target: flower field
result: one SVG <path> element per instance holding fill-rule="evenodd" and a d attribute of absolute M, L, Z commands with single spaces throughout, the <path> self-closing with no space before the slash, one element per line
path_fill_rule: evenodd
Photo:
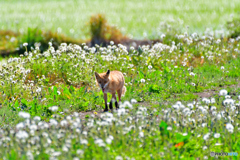
<path fill-rule="evenodd" d="M 192 160 L 213 159 L 240 159 L 240 89 L 240 33 L 239 0 L 225 1 L 214 0 L 210 1 L 169 0 L 155 1 L 135 0 L 129 1 L 91 0 L 70 0 L 66 1 L 56 0 L 5 0 L 0 2 L 1 15 L 0 20 L 0 160 L 63 160 L 67 159 L 106 160 L 143 160 L 188 159 Z M 118 110 L 113 106 L 113 111 L 103 112 L 105 105 L 103 92 L 96 83 L 95 72 L 100 73 L 117 70 L 124 74 L 126 91 Z M 112 99 L 109 93 L 108 102 Z"/>
<path fill-rule="evenodd" d="M 6 159 L 98 159 L 211 159 L 210 152 L 238 152 L 240 148 L 239 135 L 239 121 L 240 91 L 239 87 L 240 63 L 238 58 L 240 54 L 239 38 L 217 38 L 211 35 L 200 36 L 195 33 L 190 35 L 186 33 L 177 35 L 175 41 L 169 41 L 165 35 L 161 35 L 163 43 L 158 43 L 152 46 L 142 46 L 137 49 L 131 47 L 129 51 L 122 44 L 116 45 L 112 42 L 108 47 L 95 46 L 90 48 L 84 44 L 78 45 L 62 43 L 56 51 L 50 41 L 49 49 L 42 53 L 39 52 L 39 44 L 35 43 L 35 48 L 27 49 L 27 43 L 23 44 L 26 48 L 26 52 L 18 57 L 11 57 L 2 62 L 0 69 L 1 90 L 0 95 L 1 108 L 0 131 L 0 157 Z M 95 84 L 94 71 L 104 72 L 108 69 L 122 71 L 124 75 L 127 91 L 118 110 L 112 112 L 103 113 L 104 102 L 102 93 Z M 211 95 L 200 95 L 208 91 Z M 238 158 L 234 155 L 233 160 Z"/>

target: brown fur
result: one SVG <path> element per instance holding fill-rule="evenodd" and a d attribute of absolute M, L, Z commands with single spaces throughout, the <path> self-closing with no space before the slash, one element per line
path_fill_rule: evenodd
<path fill-rule="evenodd" d="M 126 90 L 126 86 L 125 88 L 124 83 L 125 82 L 123 74 L 119 71 L 112 71 L 108 70 L 106 73 L 102 73 L 98 74 L 96 71 L 95 74 L 97 85 L 99 85 L 103 92 L 104 93 L 105 107 L 104 111 L 108 111 L 107 102 L 107 92 L 111 93 L 112 95 L 112 99 L 110 102 L 110 109 L 112 109 L 112 100 L 116 100 L 115 101 L 116 108 L 118 108 L 118 105 L 116 97 L 116 91 L 118 94 L 118 98 L 120 103 L 121 101 L 121 96 L 125 94 Z"/>

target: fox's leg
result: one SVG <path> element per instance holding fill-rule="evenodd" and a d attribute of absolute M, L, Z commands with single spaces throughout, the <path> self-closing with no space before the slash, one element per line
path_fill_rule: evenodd
<path fill-rule="evenodd" d="M 110 109 L 112 109 L 113 108 L 112 103 L 113 99 L 115 101 L 115 105 L 118 110 L 118 105 L 116 95 L 116 93 L 112 93 L 112 98 L 110 102 Z"/>
<path fill-rule="evenodd" d="M 108 111 L 107 98 L 107 93 L 104 93 L 104 95 L 105 107 L 104 112 Z"/>
<path fill-rule="evenodd" d="M 117 91 L 118 95 L 119 103 L 121 103 L 121 99 L 122 89 L 118 90 Z"/>

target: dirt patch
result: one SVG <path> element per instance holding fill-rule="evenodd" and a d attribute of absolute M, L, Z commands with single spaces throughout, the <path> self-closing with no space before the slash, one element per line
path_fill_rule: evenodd
<path fill-rule="evenodd" d="M 206 91 L 198 93 L 194 93 L 194 95 L 197 95 L 201 98 L 209 98 L 214 96 L 215 94 L 216 96 L 216 91 L 210 90 L 211 91 Z"/>

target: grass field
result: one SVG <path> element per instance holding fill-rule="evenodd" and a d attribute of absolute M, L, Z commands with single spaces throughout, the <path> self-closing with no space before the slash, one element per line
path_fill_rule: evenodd
<path fill-rule="evenodd" d="M 67 158 L 102 159 L 193 159 L 197 158 L 204 159 L 211 159 L 210 152 L 231 152 L 235 154 L 240 150 L 239 133 L 239 110 L 240 96 L 239 80 L 240 72 L 238 68 L 240 62 L 238 58 L 240 54 L 239 38 L 233 39 L 217 39 L 208 35 L 201 36 L 194 35 L 175 35 L 176 39 L 169 45 L 162 43 L 155 44 L 151 49 L 147 46 L 143 46 L 137 50 L 131 48 L 129 52 L 123 45 L 113 45 L 106 47 L 92 47 L 62 44 L 57 51 L 51 45 L 44 53 L 40 53 L 38 47 L 27 52 L 19 57 L 8 58 L 6 63 L 1 64 L 0 75 L 1 88 L 0 97 L 1 106 L 0 113 L 1 136 L 0 141 L 0 156 L 9 159 L 63 159 Z M 94 71 L 105 73 L 107 69 L 122 71 L 125 77 L 127 91 L 119 110 L 109 113 L 102 113 L 104 105 L 103 94 L 95 84 Z M 232 159 L 237 159 L 236 155 Z"/>
<path fill-rule="evenodd" d="M 161 22 L 174 22 L 176 28 L 186 31 L 187 26 L 189 26 L 189 31 L 194 32 L 203 33 L 208 28 L 215 30 L 223 30 L 227 20 L 231 20 L 232 16 L 235 16 L 239 14 L 240 6 L 240 1 L 236 0 L 227 1 L 223 0 L 214 0 L 210 1 L 204 0 L 195 1 L 187 0 L 149 0 L 130 0 L 132 1 L 122 0 L 117 2 L 109 0 L 83 0 L 79 1 L 75 0 L 62 1 L 34 0 L 5 0 L 0 2 L 1 15 L 0 22 L 0 29 L 6 29 L 19 30 L 23 32 L 27 30 L 27 27 L 37 27 L 61 32 L 75 38 L 89 38 L 89 34 L 86 34 L 86 25 L 91 15 L 101 13 L 105 14 L 110 24 L 116 25 L 126 34 L 136 39 L 151 38 L 159 38 L 159 29 L 161 32 Z"/>

